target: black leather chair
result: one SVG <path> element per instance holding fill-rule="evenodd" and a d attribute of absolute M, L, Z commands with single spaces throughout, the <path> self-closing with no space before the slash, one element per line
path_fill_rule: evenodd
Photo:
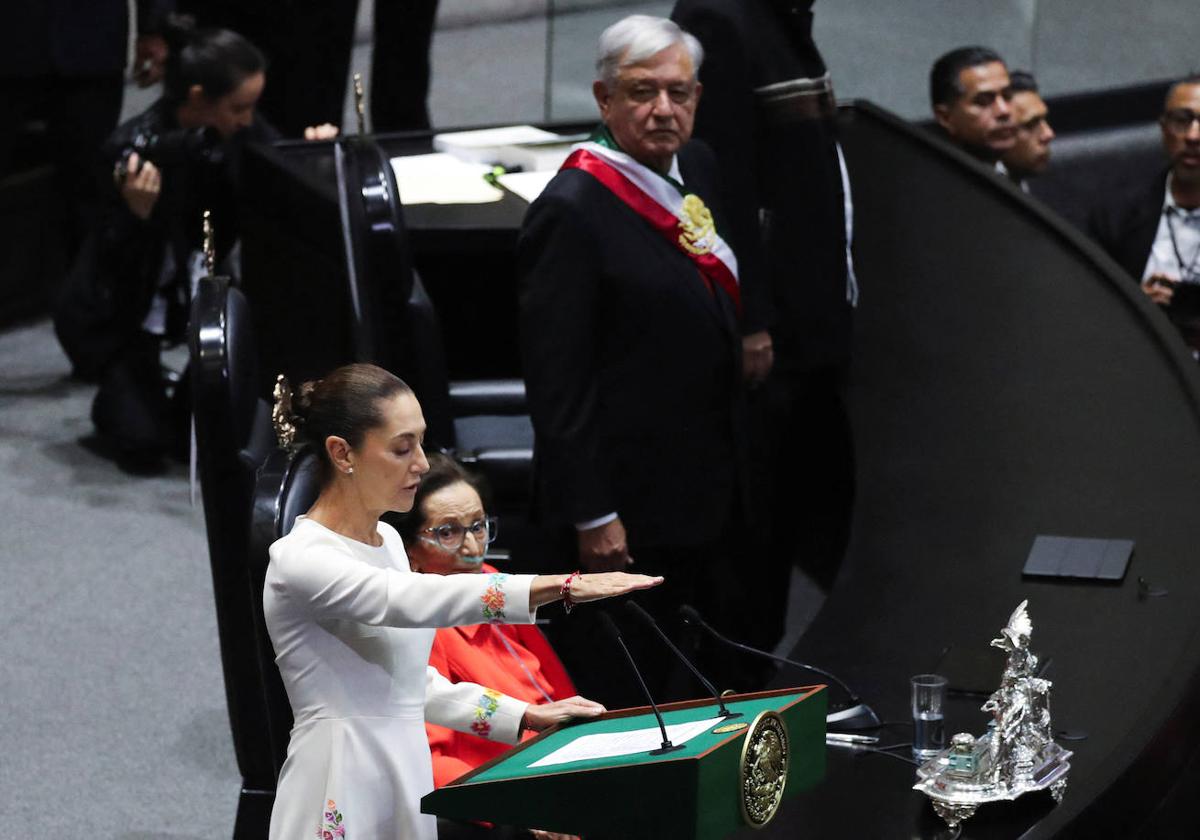
<path fill-rule="evenodd" d="M 203 277 L 192 303 L 189 349 L 197 450 L 225 686 L 236 759 L 243 779 L 234 837 L 264 837 L 273 799 L 275 776 L 269 742 L 263 737 L 267 719 L 261 663 L 257 655 L 247 557 L 254 472 L 273 446 L 269 406 L 259 398 L 260 384 L 249 311 L 244 296 L 223 277 Z"/>
<path fill-rule="evenodd" d="M 524 384 L 520 379 L 451 381 L 439 317 L 412 263 L 397 182 L 388 157 L 372 138 L 350 137 L 335 147 L 335 162 L 346 244 L 348 274 L 360 353 L 405 378 L 420 399 L 427 424 L 427 446 L 451 452 L 486 476 L 492 491 L 492 509 L 507 519 L 511 526 L 501 533 L 501 545 L 527 515 L 534 432 L 526 410 Z"/>
<path fill-rule="evenodd" d="M 406 314 L 405 329 L 410 350 L 403 374 L 420 400 L 428 428 L 427 439 L 435 447 L 449 452 L 485 476 L 493 493 L 492 506 L 495 513 L 509 517 L 527 514 L 533 443 L 533 427 L 527 412 L 524 382 L 519 379 L 499 379 L 452 381 L 448 377 L 439 318 L 419 278 L 414 275 L 412 292 Z"/>
<path fill-rule="evenodd" d="M 252 614 L 256 631 L 258 659 L 265 664 L 263 670 L 264 695 L 267 711 L 265 730 L 269 744 L 275 781 L 285 759 L 293 720 L 291 709 L 280 675 L 274 663 L 274 653 L 265 624 L 262 596 L 271 543 L 290 532 L 296 518 L 310 508 L 319 493 L 319 460 L 315 453 L 305 449 L 294 453 L 281 449 L 274 449 L 259 470 L 255 486 L 248 544 L 250 585 L 252 596 Z"/>
<path fill-rule="evenodd" d="M 1031 192 L 1078 228 L 1086 231 L 1088 215 L 1094 208 L 1119 202 L 1130 189 L 1140 189 L 1162 177 L 1167 165 L 1158 124 L 1153 121 L 1136 124 L 1104 127 L 1059 135 L 1053 143 L 1051 163 L 1045 173 L 1031 180 Z"/>

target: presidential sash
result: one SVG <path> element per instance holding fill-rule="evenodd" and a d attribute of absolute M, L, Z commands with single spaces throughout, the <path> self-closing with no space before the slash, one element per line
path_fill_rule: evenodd
<path fill-rule="evenodd" d="M 692 261 L 711 292 L 714 284 L 724 290 L 741 314 L 741 302 L 736 258 L 732 250 L 716 231 L 712 215 L 699 196 L 691 193 L 685 194 L 673 183 L 622 152 L 594 142 L 586 142 L 576 146 L 561 169 L 579 169 L 594 177 Z"/>

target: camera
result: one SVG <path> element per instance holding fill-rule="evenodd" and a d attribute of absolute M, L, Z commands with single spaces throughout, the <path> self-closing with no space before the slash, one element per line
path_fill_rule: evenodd
<path fill-rule="evenodd" d="M 200 127 L 160 132 L 139 132 L 123 149 L 113 172 L 114 182 L 121 185 L 131 170 L 129 164 L 131 156 L 136 153 L 140 161 L 150 161 L 161 170 L 184 166 L 216 167 L 222 162 L 223 154 L 222 144 L 218 133 L 210 127 Z"/>

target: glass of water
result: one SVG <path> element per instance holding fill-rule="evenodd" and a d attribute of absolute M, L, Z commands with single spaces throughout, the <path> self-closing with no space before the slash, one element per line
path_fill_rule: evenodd
<path fill-rule="evenodd" d="M 921 762 L 928 760 L 945 748 L 944 702 L 947 679 L 937 674 L 920 674 L 910 678 L 914 731 L 912 751 L 915 759 Z"/>

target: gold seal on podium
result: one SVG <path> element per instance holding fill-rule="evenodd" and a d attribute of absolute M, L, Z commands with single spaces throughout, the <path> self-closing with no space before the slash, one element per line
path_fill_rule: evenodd
<path fill-rule="evenodd" d="M 745 822 L 756 829 L 764 826 L 773 818 L 781 801 L 786 783 L 789 760 L 789 739 L 784 721 L 776 711 L 769 710 L 761 712 L 754 720 L 744 740 L 739 768 L 739 785 L 741 812 Z"/>

